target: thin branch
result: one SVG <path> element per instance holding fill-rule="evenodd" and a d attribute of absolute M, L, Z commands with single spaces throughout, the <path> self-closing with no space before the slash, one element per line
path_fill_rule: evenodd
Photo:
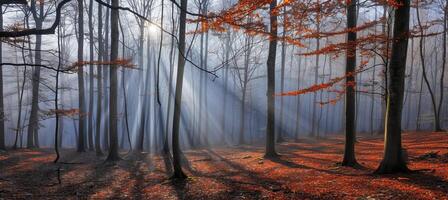
<path fill-rule="evenodd" d="M 52 25 L 52 26 L 46 29 L 35 29 L 37 28 L 28 29 L 17 31 L 0 31 L 0 38 L 7 37 L 20 37 L 32 35 L 44 35 L 55 34 L 56 29 L 60 22 L 61 12 L 62 9 L 64 5 L 71 1 L 72 0 L 62 0 L 58 5 L 56 9 L 56 16 L 55 20 Z M 25 1 L 26 3 L 26 0 L 2 0 L 2 4 L 1 2 L 0 5 L 5 3 L 3 2 L 5 1 L 14 1 L 21 2 Z"/>

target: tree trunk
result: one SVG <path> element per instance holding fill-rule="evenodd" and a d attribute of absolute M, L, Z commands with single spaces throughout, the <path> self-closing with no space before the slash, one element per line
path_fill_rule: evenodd
<path fill-rule="evenodd" d="M 88 137 L 89 151 L 93 151 L 94 147 L 93 142 L 93 121 L 94 99 L 94 73 L 93 64 L 91 63 L 89 67 L 89 103 L 88 124 Z M 93 0 L 89 0 L 89 14 L 88 18 L 89 28 L 89 47 L 90 61 L 93 62 L 94 60 L 94 51 L 93 44 L 94 46 L 93 27 Z"/>
<path fill-rule="evenodd" d="M 98 91 L 97 98 L 96 116 L 96 120 L 95 143 L 95 147 L 96 155 L 102 157 L 103 153 L 101 149 L 101 135 L 102 113 L 102 103 L 103 87 L 102 74 L 103 66 L 98 64 L 97 69 L 97 93 Z M 103 54 L 104 48 L 102 30 L 103 30 L 102 9 L 102 5 L 98 4 L 98 61 L 101 63 L 103 60 Z"/>
<path fill-rule="evenodd" d="M 29 120 L 28 131 L 27 144 L 27 148 L 33 148 L 38 147 L 38 137 L 39 121 L 38 117 L 39 105 L 39 96 L 40 74 L 40 67 L 35 67 L 33 72 L 32 85 L 32 97 L 31 112 Z M 32 3 L 34 8 L 33 13 L 33 17 L 35 21 L 36 25 L 36 29 L 42 29 L 42 25 L 44 18 L 44 3 L 40 3 L 38 8 L 36 8 L 36 3 L 34 0 Z M 35 52 L 35 64 L 40 66 L 41 62 L 41 55 L 42 35 L 36 35 Z"/>
<path fill-rule="evenodd" d="M 0 66 L 0 150 L 6 150 L 5 137 L 4 123 L 5 117 L 3 97 L 3 68 L 4 67 Z M 3 31 L 3 13 L 0 5 L 0 31 Z M 0 63 L 2 63 L 2 41 L 0 41 Z"/>
<path fill-rule="evenodd" d="M 301 118 L 300 120 L 301 114 L 300 116 L 301 110 L 301 95 L 298 95 L 297 98 L 297 106 L 296 120 L 295 125 L 296 123 L 295 132 L 295 138 L 294 136 L 295 141 L 298 141 L 300 133 L 300 126 Z M 300 85 L 301 75 L 301 57 L 299 57 L 298 66 L 298 73 L 297 84 L 297 88 L 300 88 L 301 84 Z"/>
<path fill-rule="evenodd" d="M 312 137 L 318 137 L 320 133 L 316 133 L 316 110 L 317 92 L 313 92 L 312 108 L 312 129 L 309 136 Z M 318 83 L 319 64 L 319 58 L 320 54 L 317 54 L 315 58 L 315 62 L 316 66 L 315 67 L 314 85 L 317 85 Z M 316 50 L 319 50 L 320 48 L 320 37 L 317 37 L 316 46 Z M 320 32 L 320 22 L 318 18 L 317 25 L 317 32 Z"/>
<path fill-rule="evenodd" d="M 389 91 L 386 114 L 385 147 L 384 156 L 382 161 L 376 172 L 379 173 L 388 173 L 407 172 L 408 170 L 405 160 L 405 155 L 402 154 L 401 135 L 401 125 L 402 107 L 404 91 L 404 84 L 407 52 L 410 11 L 410 0 L 397 0 L 396 2 L 402 5 L 396 9 L 395 13 L 393 33 L 394 39 L 392 43 L 392 51 L 389 69 L 390 77 Z"/>
<path fill-rule="evenodd" d="M 443 49 L 442 62 L 442 70 L 440 80 L 440 97 L 438 107 L 437 116 L 440 121 L 442 108 L 443 107 L 444 91 L 444 81 L 446 65 L 447 51 L 447 39 L 448 19 L 448 2 L 445 2 L 444 18 L 443 22 L 444 21 L 443 25 L 444 25 L 442 48 Z M 439 128 L 442 129 L 441 125 L 439 125 Z"/>
<path fill-rule="evenodd" d="M 282 42 L 281 51 L 281 93 L 285 92 L 284 91 L 285 79 L 286 51 L 286 46 L 285 42 Z M 284 102 L 284 98 L 280 98 L 280 105 L 279 122 L 277 132 L 277 142 L 281 143 L 282 142 L 284 141 L 283 136 L 283 116 Z M 286 13 L 283 17 L 284 21 L 284 26 L 282 36 L 284 38 L 286 34 L 285 26 L 286 20 Z M 286 12 L 286 7 L 283 10 L 285 14 Z"/>
<path fill-rule="evenodd" d="M 227 31 L 226 36 L 225 53 L 224 78 L 223 76 L 224 81 L 223 96 L 223 106 L 221 115 L 221 132 L 222 130 L 221 136 L 221 140 L 225 145 L 226 143 L 226 120 L 227 108 L 228 85 L 229 63 L 228 65 L 230 54 L 230 41 L 231 33 Z"/>
<path fill-rule="evenodd" d="M 179 37 L 178 48 L 179 50 L 178 67 L 176 82 L 175 99 L 173 122 L 172 144 L 173 162 L 174 173 L 172 178 L 177 179 L 184 179 L 187 177 L 182 170 L 181 163 L 181 151 L 179 143 L 179 136 L 180 120 L 181 112 L 182 92 L 183 80 L 185 61 L 185 43 L 186 21 L 186 13 L 188 0 L 181 0 L 180 16 Z"/>
<path fill-rule="evenodd" d="M 353 167 L 358 165 L 355 156 L 356 127 L 355 116 L 355 105 L 356 101 L 355 86 L 356 88 L 355 80 L 356 56 L 356 45 L 357 33 L 354 31 L 348 31 L 347 35 L 347 39 L 348 47 L 346 53 L 346 72 L 345 70 L 346 78 L 346 102 L 345 111 L 346 115 L 345 124 L 346 128 L 345 147 L 344 155 L 342 163 L 343 166 L 349 166 Z M 352 29 L 356 27 L 357 24 L 356 7 L 357 0 L 351 0 L 347 8 L 347 29 Z"/>
<path fill-rule="evenodd" d="M 109 109 L 110 115 L 109 120 L 109 129 L 110 133 L 109 138 L 109 153 L 107 161 L 116 161 L 121 159 L 118 152 L 118 135 L 117 131 L 118 127 L 117 97 L 118 88 L 117 71 L 118 65 L 114 63 L 118 60 L 119 27 L 118 23 L 119 11 L 118 9 L 111 9 L 111 21 L 110 19 L 111 26 L 111 50 L 110 59 L 112 63 L 110 66 L 110 94 L 109 98 L 110 102 Z M 119 7 L 119 0 L 112 0 L 112 7 Z"/>
<path fill-rule="evenodd" d="M 434 117 L 434 131 L 438 132 L 442 131 L 440 124 L 440 120 L 439 118 L 438 111 L 436 103 L 435 95 L 432 88 L 431 88 L 427 75 L 426 70 L 426 66 L 424 52 L 424 32 L 420 17 L 419 11 L 419 7 L 417 4 L 416 11 L 417 19 L 420 30 L 420 39 L 419 50 L 420 54 L 421 62 L 423 77 L 424 80 L 428 90 L 430 94 Z M 418 0 L 417 3 L 419 2 Z M 442 90 L 443 92 L 443 87 Z"/>
<path fill-rule="evenodd" d="M 86 123 L 85 112 L 86 114 L 85 99 L 84 80 L 84 76 L 83 65 L 79 65 L 77 70 L 78 80 L 78 92 L 79 96 L 78 101 L 80 111 L 79 118 L 79 128 L 78 141 L 77 152 L 85 152 L 85 136 L 86 126 L 85 128 Z M 84 34 L 84 27 L 83 16 L 84 18 L 83 0 L 78 0 L 78 63 L 83 63 L 83 54 Z"/>
<path fill-rule="evenodd" d="M 275 66 L 276 62 L 277 36 L 277 17 L 274 11 L 276 9 L 277 3 L 275 0 L 270 3 L 270 33 L 269 50 L 267 62 L 267 116 L 266 139 L 266 148 L 265 157 L 277 157 L 278 155 L 275 149 L 275 99 L 274 95 L 275 89 Z"/>
<path fill-rule="evenodd" d="M 172 102 L 171 104 L 173 89 L 172 84 L 173 80 L 174 64 L 174 57 L 175 59 L 174 51 L 175 41 L 173 37 L 171 37 L 170 51 L 169 56 L 170 69 L 169 73 L 168 88 L 169 86 L 168 93 L 168 99 L 166 117 L 166 122 L 165 127 L 166 133 L 164 139 L 163 151 L 165 154 L 169 154 L 169 131 L 171 108 Z M 172 22 L 171 20 L 172 26 L 171 33 L 175 34 L 175 28 L 174 23 L 175 25 L 174 12 L 174 6 L 172 3 L 171 10 L 171 14 Z"/>
<path fill-rule="evenodd" d="M 104 107 L 103 118 L 104 131 L 103 138 L 105 150 L 109 148 L 109 120 L 110 116 L 109 105 L 109 100 L 108 98 L 103 98 L 104 104 L 103 102 Z M 110 9 L 106 7 L 105 20 L 105 37 L 104 42 L 103 57 L 103 61 L 110 61 L 109 53 L 110 49 L 109 50 L 110 24 Z M 104 65 L 102 75 L 103 73 L 103 91 L 104 97 L 107 97 L 109 94 L 108 86 L 109 86 L 108 80 L 109 70 L 110 66 L 105 66 Z M 110 0 L 107 0 L 108 5 L 110 2 Z"/>

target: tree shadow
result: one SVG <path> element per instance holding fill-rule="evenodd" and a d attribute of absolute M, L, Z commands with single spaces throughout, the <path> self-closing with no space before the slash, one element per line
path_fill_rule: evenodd
<path fill-rule="evenodd" d="M 404 177 L 404 179 L 399 180 L 413 185 L 419 187 L 430 190 L 434 192 L 439 192 L 443 194 L 448 194 L 448 181 L 444 179 L 441 177 L 433 175 L 433 171 L 425 171 L 419 170 L 421 171 L 411 171 L 411 173 L 405 174 L 401 174 L 400 177 Z"/>

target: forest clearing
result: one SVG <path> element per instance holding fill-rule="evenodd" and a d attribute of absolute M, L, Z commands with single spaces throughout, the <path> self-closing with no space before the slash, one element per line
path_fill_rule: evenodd
<path fill-rule="evenodd" d="M 444 133 L 407 133 L 403 135 L 403 143 L 409 155 L 409 168 L 416 171 L 414 173 L 380 176 L 373 173 L 381 158 L 382 140 L 377 137 L 360 136 L 357 146 L 358 151 L 357 156 L 362 167 L 358 169 L 342 166 L 338 163 L 343 150 L 343 141 L 339 136 L 320 140 L 304 139 L 298 142 L 286 142 L 278 146 L 281 157 L 274 159 L 263 159 L 263 147 L 253 146 L 190 150 L 183 152 L 189 161 L 183 163 L 189 178 L 184 182 L 173 182 L 169 180 L 171 167 L 167 167 L 163 157 L 145 153 L 139 158 L 126 156 L 116 165 L 111 165 L 98 160 L 92 152 L 86 155 L 77 153 L 73 150 L 65 150 L 60 164 L 53 164 L 54 154 L 49 150 L 22 150 L 0 153 L 2 165 L 0 169 L 0 198 L 41 198 L 58 199 L 75 198 L 166 199 L 371 199 L 448 199 L 448 135 Z M 58 180 L 58 170 L 60 166 L 60 184 Z"/>

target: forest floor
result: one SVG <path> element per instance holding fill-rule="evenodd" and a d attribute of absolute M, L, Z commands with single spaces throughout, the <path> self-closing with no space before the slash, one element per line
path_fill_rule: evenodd
<path fill-rule="evenodd" d="M 338 164 L 343 154 L 343 138 L 339 136 L 326 139 L 303 139 L 298 142 L 286 142 L 278 145 L 278 152 L 282 155 L 277 159 L 263 159 L 263 146 L 247 146 L 192 150 L 184 152 L 188 161 L 185 165 L 185 170 L 189 177 L 186 181 L 169 181 L 170 167 L 166 158 L 144 154 L 138 159 L 134 156 L 127 156 L 115 165 L 104 163 L 103 159 L 98 159 L 93 152 L 78 154 L 68 150 L 63 150 L 62 161 L 67 163 L 53 164 L 54 155 L 50 149 L 38 150 L 17 150 L 0 153 L 0 199 L 100 199 L 104 198 L 123 199 L 367 199 L 448 199 L 448 133 L 405 133 L 403 137 L 403 144 L 409 155 L 409 168 L 416 171 L 409 174 L 387 175 L 374 175 L 373 173 L 380 161 L 383 148 L 382 138 L 361 136 L 356 144 L 357 158 L 364 168 L 358 169 L 343 167 Z"/>

